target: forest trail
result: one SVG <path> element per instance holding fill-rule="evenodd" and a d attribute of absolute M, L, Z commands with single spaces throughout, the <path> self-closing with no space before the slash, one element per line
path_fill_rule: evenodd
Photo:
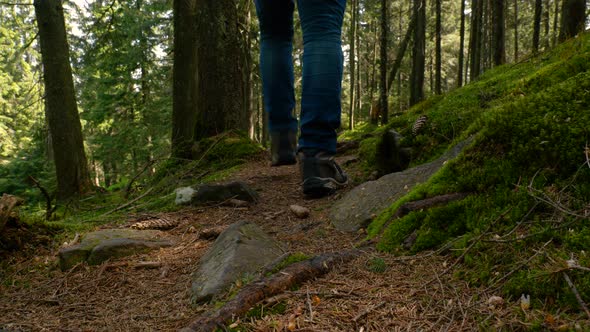
<path fill-rule="evenodd" d="M 175 242 L 174 246 L 96 266 L 80 265 L 64 273 L 54 268 L 58 249 L 37 252 L 36 258 L 13 263 L 18 267 L 9 278 L 11 285 L 0 284 L 0 326 L 10 331 L 175 331 L 188 325 L 195 317 L 214 308 L 216 303 L 194 307 L 190 305 L 190 277 L 201 257 L 213 242 L 197 238 L 199 229 L 230 224 L 243 220 L 254 222 L 269 234 L 285 244 L 292 253 L 301 252 L 309 256 L 347 249 L 364 237 L 363 233 L 353 234 L 336 231 L 328 221 L 328 209 L 340 195 L 310 201 L 304 198 L 299 187 L 300 181 L 297 166 L 269 167 L 268 161 L 252 161 L 230 178 L 244 181 L 259 192 L 261 198 L 258 204 L 244 208 L 225 207 L 189 208 L 174 212 L 145 215 L 129 215 L 126 224 L 106 225 L 101 227 L 127 227 L 137 220 L 156 217 L 180 221 L 180 225 L 166 232 L 166 238 Z M 376 251 L 368 251 L 353 261 L 335 268 L 326 276 L 303 284 L 296 290 L 288 291 L 263 305 L 254 313 L 231 324 L 231 331 L 475 331 L 482 319 L 498 318 L 511 307 L 491 311 L 486 301 L 490 296 L 451 278 L 452 272 L 443 273 L 454 261 L 455 257 L 424 253 L 414 257 L 397 257 Z M 292 203 L 309 208 L 312 212 L 307 219 L 298 219 L 288 209 Z M 155 268 L 136 267 L 138 262 L 160 262 Z"/>

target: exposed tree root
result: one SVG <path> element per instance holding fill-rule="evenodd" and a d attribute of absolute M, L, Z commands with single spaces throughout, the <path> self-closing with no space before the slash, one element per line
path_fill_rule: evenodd
<path fill-rule="evenodd" d="M 349 250 L 347 251 L 323 254 L 310 259 L 293 264 L 278 272 L 268 277 L 262 277 L 258 280 L 242 288 L 236 296 L 216 311 L 203 314 L 195 320 L 187 327 L 181 330 L 183 332 L 198 332 L 213 331 L 219 327 L 223 327 L 228 321 L 245 313 L 257 304 L 267 298 L 281 293 L 291 287 L 297 285 L 314 278 L 319 277 L 327 273 L 335 266 L 350 261 L 361 254 L 361 250 Z"/>
<path fill-rule="evenodd" d="M 366 241 L 361 242 L 361 245 L 374 244 L 379 242 L 381 238 L 382 234 L 393 221 L 403 217 L 408 214 L 412 212 L 430 208 L 466 198 L 470 194 L 466 193 L 451 193 L 437 196 L 421 200 L 409 202 L 401 205 L 396 211 L 392 217 L 382 226 L 380 234 L 366 242 Z"/>

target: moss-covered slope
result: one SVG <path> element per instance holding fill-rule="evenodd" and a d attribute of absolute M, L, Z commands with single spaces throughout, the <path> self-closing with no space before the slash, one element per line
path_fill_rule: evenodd
<path fill-rule="evenodd" d="M 409 250 L 414 253 L 422 250 L 435 248 L 456 239 L 453 245 L 458 255 L 467 247 L 476 242 L 464 258 L 462 276 L 477 285 L 502 286 L 506 293 L 516 298 L 523 293 L 531 294 L 538 303 L 555 303 L 577 308 L 573 294 L 558 271 L 567 267 L 566 260 L 572 258 L 580 265 L 590 266 L 590 259 L 584 250 L 590 249 L 590 150 L 590 34 L 585 34 L 546 53 L 514 65 L 506 65 L 486 72 L 479 80 L 446 95 L 432 98 L 393 119 L 387 127 L 393 128 L 406 137 L 404 144 L 414 149 L 414 165 L 435 158 L 450 145 L 471 136 L 475 137 L 474 142 L 458 159 L 448 164 L 426 184 L 419 186 L 376 218 L 369 228 L 370 237 L 382 233 L 379 249 L 392 252 L 402 252 L 402 243 L 413 233 L 416 237 Z M 410 214 L 392 222 L 390 217 L 403 202 L 425 198 L 452 192 L 468 192 L 473 194 L 466 199 L 444 206 Z M 583 298 L 590 300 L 590 273 L 571 270 L 571 275 Z M 414 121 L 422 114 L 429 116 L 429 127 L 420 135 L 412 137 L 411 128 Z M 370 138 L 361 144 L 361 153 L 370 157 L 375 138 Z M 546 244 L 541 253 L 535 251 Z"/>

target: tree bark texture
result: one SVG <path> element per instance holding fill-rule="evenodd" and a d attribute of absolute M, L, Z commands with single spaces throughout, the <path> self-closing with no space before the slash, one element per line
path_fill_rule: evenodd
<path fill-rule="evenodd" d="M 388 104 L 387 81 L 387 70 L 388 56 L 387 58 L 388 34 L 389 27 L 388 20 L 387 11 L 388 5 L 387 7 L 388 0 L 381 0 L 381 35 L 380 58 L 380 103 L 382 124 L 387 124 L 388 120 Z"/>
<path fill-rule="evenodd" d="M 493 31 L 492 36 L 493 60 L 493 64 L 496 66 L 506 63 L 505 40 L 505 19 L 504 10 L 505 12 L 504 0 L 493 0 Z"/>
<path fill-rule="evenodd" d="M 416 26 L 414 30 L 414 44 L 412 52 L 412 69 L 410 79 L 410 106 L 413 106 L 424 99 L 424 85 L 425 63 L 425 57 L 426 7 L 425 0 L 414 0 L 414 15 L 416 15 Z"/>
<path fill-rule="evenodd" d="M 539 50 L 540 33 L 541 27 L 542 4 L 542 0 L 535 0 L 535 11 L 534 15 L 533 36 L 533 42 L 532 40 L 533 48 L 533 53 L 537 53 Z"/>
<path fill-rule="evenodd" d="M 471 20 L 470 43 L 470 79 L 471 81 L 475 80 L 479 76 L 481 68 L 481 56 L 482 52 L 481 48 L 482 42 L 482 19 L 483 5 L 482 1 L 478 0 L 472 0 L 472 16 Z"/>
<path fill-rule="evenodd" d="M 518 48 L 519 44 L 518 39 L 518 26 L 519 22 L 518 17 L 518 0 L 514 0 L 514 62 L 518 62 Z"/>
<path fill-rule="evenodd" d="M 196 94 L 195 99 L 197 118 L 195 129 L 195 140 L 217 135 L 225 131 L 237 129 L 245 132 L 248 130 L 249 116 L 247 85 L 245 71 L 247 67 L 246 58 L 243 53 L 249 51 L 244 43 L 239 27 L 239 12 L 234 0 L 201 0 L 196 7 L 196 77 L 195 84 Z"/>
<path fill-rule="evenodd" d="M 586 0 L 563 0 L 561 15 L 561 24 L 559 37 L 559 41 L 562 42 L 570 38 L 575 36 L 579 33 L 583 31 L 585 27 L 586 13 Z"/>
<path fill-rule="evenodd" d="M 192 159 L 191 149 L 194 139 L 195 128 L 197 119 L 197 114 L 196 99 L 198 94 L 197 85 L 197 51 L 196 16 L 197 0 L 174 0 L 173 8 L 174 34 L 173 92 L 172 147 L 172 157 L 183 159 Z"/>
<path fill-rule="evenodd" d="M 435 55 L 435 94 L 442 94 L 442 72 L 441 74 L 442 68 L 442 60 L 441 37 L 441 6 L 442 0 L 435 0 L 436 4 L 436 12 L 435 16 L 436 16 L 435 32 L 436 36 Z"/>
<path fill-rule="evenodd" d="M 460 87 L 463 85 L 463 80 L 464 58 L 465 35 L 465 0 L 461 0 L 461 11 L 460 15 L 461 19 L 460 28 L 460 44 L 458 60 L 458 78 L 457 76 L 458 81 L 457 86 Z"/>
<path fill-rule="evenodd" d="M 350 3 L 351 16 L 350 33 L 350 47 L 349 60 L 350 80 L 349 111 L 349 130 L 354 129 L 354 111 L 355 113 L 356 100 L 359 96 L 355 96 L 356 78 L 356 67 L 355 69 L 356 61 L 355 57 L 356 55 L 355 50 L 356 42 L 357 26 L 356 22 L 357 18 L 357 14 L 358 0 L 351 0 Z"/>
<path fill-rule="evenodd" d="M 91 188 L 91 184 L 84 147 L 80 121 L 76 101 L 69 55 L 69 49 L 67 41 L 63 9 L 61 0 L 35 0 L 34 4 L 39 32 L 45 88 L 46 107 L 45 112 L 51 137 L 52 146 L 57 178 L 57 200 L 62 201 L 75 199 Z"/>

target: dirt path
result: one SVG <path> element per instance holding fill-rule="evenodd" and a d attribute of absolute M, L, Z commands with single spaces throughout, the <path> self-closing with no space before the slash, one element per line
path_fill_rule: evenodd
<path fill-rule="evenodd" d="M 196 230 L 212 226 L 227 225 L 243 219 L 255 222 L 270 234 L 289 246 L 291 251 L 311 255 L 348 248 L 364 235 L 340 233 L 332 228 L 327 217 L 328 208 L 339 196 L 307 201 L 300 192 L 297 166 L 270 168 L 265 161 L 251 163 L 232 177 L 245 181 L 260 192 L 260 204 L 246 208 L 215 207 L 158 214 L 167 218 L 181 221 L 180 225 L 165 234 L 176 243 L 173 247 L 143 255 L 127 258 L 128 266 L 118 263 L 106 263 L 100 266 L 80 266 L 64 273 L 53 268 L 57 252 L 39 252 L 36 260 L 13 262 L 20 267 L 0 287 L 0 331 L 5 328 L 11 331 L 173 331 L 185 326 L 197 315 L 210 309 L 215 305 L 192 307 L 189 303 L 190 275 L 199 259 L 212 243 L 198 238 Z M 443 331 L 477 330 L 477 320 L 487 316 L 485 305 L 475 303 L 477 292 L 445 275 L 436 277 L 452 259 L 433 255 L 422 258 L 400 259 L 378 252 L 368 252 L 351 263 L 340 267 L 325 277 L 308 283 L 284 294 L 275 302 L 262 306 L 260 312 L 238 322 L 239 330 L 268 331 Z M 303 220 L 295 218 L 287 209 L 291 203 L 311 208 L 311 216 Z M 158 261 L 163 265 L 155 269 L 134 268 L 133 264 L 141 261 Z M 130 221 L 138 216 L 129 216 Z"/>

